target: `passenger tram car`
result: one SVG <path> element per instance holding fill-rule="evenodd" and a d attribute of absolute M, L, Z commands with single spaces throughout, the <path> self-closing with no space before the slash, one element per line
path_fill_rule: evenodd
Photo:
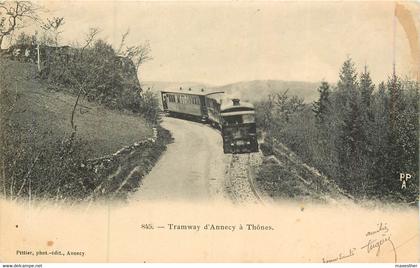
<path fill-rule="evenodd" d="M 181 88 L 176 91 L 161 91 L 163 111 L 170 116 L 199 121 L 210 124 L 215 127 L 221 130 L 223 141 L 223 147 L 224 153 L 243 153 L 258 152 L 258 146 L 256 130 L 255 113 L 254 106 L 250 103 L 242 102 L 238 99 L 234 99 L 227 101 L 223 101 L 224 91 L 218 91 L 192 90 L 190 87 L 187 91 Z"/>

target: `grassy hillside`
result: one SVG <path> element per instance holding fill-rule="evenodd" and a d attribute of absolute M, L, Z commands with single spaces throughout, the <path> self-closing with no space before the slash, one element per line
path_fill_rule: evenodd
<path fill-rule="evenodd" d="M 47 83 L 35 78 L 36 74 L 36 69 L 34 65 L 12 61 L 3 61 L 1 63 L 5 69 L 7 78 L 14 78 L 8 84 L 10 90 L 16 100 L 16 112 L 12 113 L 12 121 L 17 122 L 25 129 L 30 129 L 31 126 L 36 125 L 39 132 L 52 131 L 55 136 L 63 136 L 71 134 L 70 115 L 77 97 L 58 91 L 53 91 Z M 88 143 L 92 145 L 93 151 L 88 153 L 90 157 L 97 157 L 106 154 L 113 153 L 122 147 L 152 136 L 152 132 L 151 128 L 147 126 L 145 121 L 141 116 L 116 111 L 112 111 L 92 102 L 88 102 L 82 98 L 75 116 L 75 123 L 77 126 L 77 136 Z M 46 140 L 37 142 L 48 143 Z"/>
<path fill-rule="evenodd" d="M 57 87 L 47 80 L 42 80 L 37 77 L 36 67 L 32 64 L 6 60 L 0 57 L 0 183 L 1 195 L 8 199 L 45 200 L 79 202 L 107 198 L 126 198 L 128 193 L 137 189 L 141 180 L 152 168 L 170 140 L 170 133 L 156 124 L 156 131 L 138 114 L 107 109 L 97 103 L 80 100 L 74 121 L 78 131 L 73 132 L 70 121 L 72 110 L 76 99 L 70 88 Z"/>

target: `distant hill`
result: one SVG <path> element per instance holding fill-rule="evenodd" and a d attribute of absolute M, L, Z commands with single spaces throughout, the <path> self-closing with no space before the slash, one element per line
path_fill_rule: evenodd
<path fill-rule="evenodd" d="M 158 91 L 170 89 L 174 90 L 180 87 L 186 89 L 190 87 L 194 89 L 199 89 L 201 88 L 213 90 L 220 90 L 225 92 L 230 97 L 236 97 L 246 101 L 253 102 L 263 100 L 270 94 L 281 93 L 287 90 L 289 95 L 295 95 L 304 99 L 308 103 L 318 99 L 318 94 L 317 89 L 320 83 L 312 82 L 293 81 L 271 80 L 255 80 L 253 81 L 245 81 L 219 86 L 213 86 L 208 84 L 196 82 L 181 82 L 159 81 L 145 81 L 141 83 L 143 90 L 147 90 L 149 88 L 153 91 Z"/>
<path fill-rule="evenodd" d="M 311 82 L 293 81 L 271 80 L 256 80 L 252 81 L 244 81 L 216 87 L 213 87 L 212 89 L 225 91 L 226 95 L 230 95 L 233 97 L 237 97 L 243 100 L 252 102 L 261 100 L 265 98 L 270 94 L 277 93 L 281 93 L 288 90 L 288 95 L 295 95 L 304 99 L 308 103 L 313 101 L 318 98 L 318 94 L 317 89 L 320 83 Z"/>

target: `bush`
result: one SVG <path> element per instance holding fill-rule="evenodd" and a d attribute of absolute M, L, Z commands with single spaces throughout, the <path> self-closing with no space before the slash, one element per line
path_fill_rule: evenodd
<path fill-rule="evenodd" d="M 30 126 L 22 126 L 18 122 L 11 120 L 11 115 L 15 112 L 15 96 L 3 87 L 0 98 L 2 111 L 0 148 L 2 167 L 2 193 L 6 198 L 57 199 L 68 199 L 79 200 L 86 197 L 100 180 L 95 173 L 86 169 L 84 165 L 89 148 L 87 144 L 76 138 L 75 133 L 59 139 L 50 131 L 41 132 L 35 120 Z"/>
<path fill-rule="evenodd" d="M 111 109 L 126 110 L 143 115 L 149 123 L 156 124 L 158 120 L 158 116 L 159 108 L 157 99 L 152 92 L 142 92 L 137 76 L 137 70 L 133 63 L 130 59 L 118 56 L 111 45 L 102 40 L 98 40 L 90 47 L 83 49 L 78 49 L 67 47 L 56 48 L 43 46 L 42 50 L 45 57 L 42 70 L 41 77 L 52 83 L 69 90 L 73 94 L 78 94 L 80 90 L 82 95 L 87 97 L 88 100 L 97 102 Z"/>
<path fill-rule="evenodd" d="M 418 199 L 419 164 L 419 135 L 418 106 L 419 82 L 405 81 L 395 76 L 390 77 L 387 83 L 381 83 L 375 92 L 367 70 L 361 75 L 359 81 L 352 64 L 348 59 L 343 66 L 338 86 L 330 92 L 319 90 L 321 94 L 320 99 L 314 104 L 302 104 L 295 98 L 283 95 L 271 96 L 266 100 L 256 105 L 257 118 L 266 144 L 260 148 L 268 155 L 274 151 L 268 147 L 275 148 L 281 142 L 296 153 L 300 158 L 320 171 L 353 196 L 360 199 L 371 198 L 389 201 L 411 203 Z M 400 171 L 410 173 L 414 178 L 407 183 L 407 188 L 402 190 L 399 178 Z M 329 91 L 329 86 L 324 82 L 322 86 Z"/>

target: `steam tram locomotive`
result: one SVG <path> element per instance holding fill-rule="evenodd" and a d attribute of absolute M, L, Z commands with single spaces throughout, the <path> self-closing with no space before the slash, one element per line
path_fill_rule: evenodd
<path fill-rule="evenodd" d="M 242 102 L 238 99 L 234 99 L 230 101 L 222 101 L 224 91 L 217 91 L 207 92 L 202 89 L 199 91 L 190 89 L 184 90 L 181 88 L 177 91 L 161 91 L 162 103 L 164 112 L 171 116 L 200 121 L 204 123 L 208 123 L 221 130 L 223 141 L 223 147 L 224 153 L 243 153 L 258 152 L 258 145 L 256 132 L 255 113 L 254 106 L 250 103 Z"/>

